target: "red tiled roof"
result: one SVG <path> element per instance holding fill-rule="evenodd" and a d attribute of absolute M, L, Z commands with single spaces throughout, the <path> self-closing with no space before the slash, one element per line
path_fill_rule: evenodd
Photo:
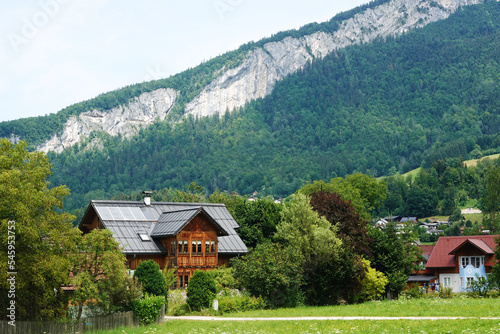
<path fill-rule="evenodd" d="M 449 254 L 454 255 L 458 249 L 459 249 L 468 242 L 486 254 L 494 254 L 494 252 L 483 240 L 473 239 L 468 239 L 464 241 L 449 253 Z"/>
<path fill-rule="evenodd" d="M 494 239 L 500 237 L 497 235 L 479 235 L 477 236 L 468 236 L 446 237 L 440 237 L 433 249 L 426 266 L 427 268 L 448 267 L 454 267 L 456 264 L 454 255 L 449 253 L 453 252 L 458 248 L 467 242 L 472 244 L 480 249 L 484 251 L 488 248 L 492 250 L 497 246 Z M 492 265 L 494 261 L 489 261 L 484 265 Z M 487 254 L 491 254 L 488 250 Z"/>
<path fill-rule="evenodd" d="M 432 252 L 435 246 L 435 244 L 431 245 L 419 245 L 419 246 L 422 250 L 422 255 L 430 255 Z"/>

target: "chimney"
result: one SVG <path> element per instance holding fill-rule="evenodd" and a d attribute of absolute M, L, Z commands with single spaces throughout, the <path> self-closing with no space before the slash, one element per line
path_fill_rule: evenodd
<path fill-rule="evenodd" d="M 142 192 L 143 196 L 144 203 L 146 206 L 150 206 L 151 204 L 151 197 L 152 191 L 144 191 Z"/>

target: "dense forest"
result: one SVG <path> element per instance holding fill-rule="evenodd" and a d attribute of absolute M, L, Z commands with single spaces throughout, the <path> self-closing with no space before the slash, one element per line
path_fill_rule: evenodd
<path fill-rule="evenodd" d="M 500 118 L 498 114 L 500 97 L 500 20 L 500 4 L 494 0 L 481 5 L 465 7 L 446 20 L 434 23 L 396 38 L 338 50 L 325 58 L 308 64 L 303 70 L 277 83 L 271 96 L 250 103 L 242 109 L 216 116 L 198 119 L 188 118 L 179 123 L 158 122 L 130 139 L 96 134 L 104 143 L 102 150 L 82 150 L 77 146 L 49 156 L 54 168 L 50 180 L 53 185 L 66 184 L 72 192 L 65 205 L 71 210 L 80 208 L 91 199 L 110 198 L 121 192 L 127 193 L 146 189 L 183 188 L 193 182 L 204 187 L 207 194 L 219 189 L 246 194 L 256 191 L 265 196 L 286 197 L 308 182 L 331 179 L 359 172 L 376 177 L 401 173 L 420 166 L 431 169 L 438 160 L 475 158 L 500 151 Z M 165 80 L 208 82 L 216 69 L 225 65 L 217 58 L 206 64 Z M 129 98 L 138 85 L 94 99 L 105 108 L 114 106 L 116 101 Z M 241 52 L 223 55 L 235 64 L 240 60 Z M 1 125 L 4 134 L 10 133 L 6 124 Z M 411 213 L 408 209 L 399 207 L 401 212 Z M 185 94 L 197 94 L 195 88 Z M 150 85 L 162 85 L 153 81 Z M 78 105 L 82 110 L 90 108 Z"/>

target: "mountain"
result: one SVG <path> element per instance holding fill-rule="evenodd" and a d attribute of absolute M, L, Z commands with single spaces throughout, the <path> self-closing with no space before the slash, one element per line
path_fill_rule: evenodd
<path fill-rule="evenodd" d="M 500 129 L 499 108 L 499 2 L 465 1 L 453 0 L 431 1 L 396 0 L 374 2 L 339 15 L 325 23 L 308 25 L 298 30 L 279 33 L 268 39 L 248 44 L 199 66 L 167 79 L 130 86 L 69 107 L 54 115 L 0 123 L 0 136 L 27 140 L 31 147 L 48 152 L 54 166 L 53 184 L 67 184 L 73 192 L 69 207 L 81 207 L 88 198 L 108 197 L 122 191 L 184 186 L 195 180 L 209 191 L 219 188 L 248 193 L 255 191 L 281 196 L 291 193 L 307 181 L 329 178 L 359 171 L 377 176 L 432 163 L 439 157 L 491 153 L 500 147 L 497 134 Z"/>

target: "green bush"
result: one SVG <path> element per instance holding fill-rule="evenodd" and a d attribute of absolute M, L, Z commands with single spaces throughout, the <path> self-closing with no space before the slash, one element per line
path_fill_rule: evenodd
<path fill-rule="evenodd" d="M 450 287 L 443 287 L 439 292 L 439 297 L 442 298 L 453 298 L 454 294 L 453 295 L 452 288 Z"/>
<path fill-rule="evenodd" d="M 175 316 L 183 316 L 188 314 L 192 311 L 191 310 L 188 304 L 184 303 L 182 304 L 177 306 L 173 309 L 172 314 Z"/>
<path fill-rule="evenodd" d="M 286 247 L 268 242 L 268 243 L 259 244 L 253 251 L 241 258 L 235 258 L 231 259 L 231 264 L 234 269 L 234 277 L 254 296 L 262 296 L 271 308 L 282 307 L 294 307 L 301 301 L 302 297 L 300 289 L 302 282 L 302 268 L 300 262 L 300 255 L 296 249 L 290 246 Z"/>
<path fill-rule="evenodd" d="M 401 297 L 412 298 L 422 298 L 424 295 L 424 288 L 420 286 L 416 283 L 409 285 L 409 288 L 406 289 L 402 291 L 400 295 Z"/>
<path fill-rule="evenodd" d="M 476 279 L 471 282 L 470 283 L 468 289 L 468 295 L 474 298 L 486 297 L 489 291 L 492 290 L 492 284 L 484 277 L 480 277 L 476 276 Z"/>
<path fill-rule="evenodd" d="M 489 291 L 488 291 L 486 295 L 489 298 L 499 298 L 500 296 L 500 291 L 497 289 L 493 289 Z"/>
<path fill-rule="evenodd" d="M 187 303 L 192 310 L 199 311 L 203 308 L 209 308 L 214 298 L 216 291 L 216 286 L 213 277 L 209 273 L 205 271 L 201 271 L 197 270 L 193 275 L 190 280 L 188 284 L 187 291 Z"/>
<path fill-rule="evenodd" d="M 169 291 L 168 300 L 168 307 L 166 313 L 169 315 L 174 315 L 173 313 L 176 308 L 181 305 L 186 304 L 186 297 L 185 290 L 183 289 L 175 289 Z"/>
<path fill-rule="evenodd" d="M 233 268 L 229 267 L 230 268 L 223 266 L 215 270 L 210 270 L 209 273 L 213 276 L 217 289 L 217 291 L 221 291 L 223 289 L 234 289 L 238 287 L 236 279 L 234 277 L 233 272 Z"/>
<path fill-rule="evenodd" d="M 146 294 L 144 298 L 136 301 L 133 305 L 133 311 L 136 318 L 139 318 L 140 324 L 148 324 L 154 322 L 160 315 L 161 308 L 165 303 L 165 298 L 162 296 L 153 296 Z"/>
<path fill-rule="evenodd" d="M 266 308 L 266 304 L 265 300 L 261 297 L 256 297 L 250 296 L 246 294 L 241 294 L 238 290 L 234 290 L 233 289 L 234 293 L 225 290 L 217 296 L 219 309 L 219 314 L 241 312 L 253 310 L 257 310 Z"/>
<path fill-rule="evenodd" d="M 388 279 L 382 272 L 378 271 L 370 266 L 370 260 L 362 259 L 363 264 L 365 268 L 365 277 L 361 280 L 362 288 L 358 295 L 356 297 L 356 302 L 362 302 L 370 300 L 375 300 L 382 299 L 385 291 L 385 288 L 388 283 Z"/>
<path fill-rule="evenodd" d="M 142 288 L 144 293 L 146 293 L 157 296 L 165 296 L 165 301 L 168 294 L 168 288 L 166 283 L 165 278 L 162 273 L 158 264 L 152 260 L 148 260 L 140 263 L 134 273 L 133 277 L 138 279 L 138 282 L 142 284 Z"/>

